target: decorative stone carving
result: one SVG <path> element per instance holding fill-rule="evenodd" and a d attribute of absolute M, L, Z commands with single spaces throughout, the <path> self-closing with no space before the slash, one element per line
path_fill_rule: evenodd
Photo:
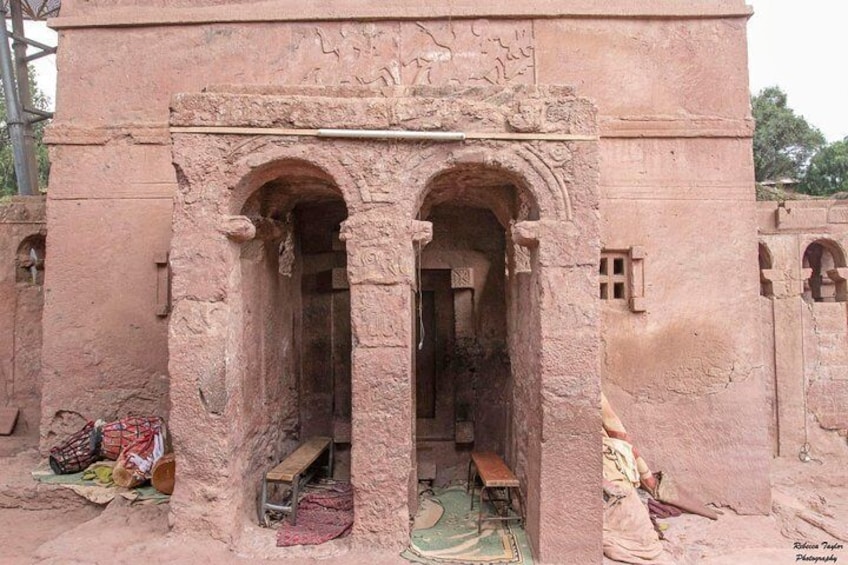
<path fill-rule="evenodd" d="M 346 242 L 348 251 L 348 275 L 351 284 L 383 284 L 414 283 L 414 260 L 411 244 L 416 243 L 424 245 L 432 239 L 432 223 L 423 221 L 385 218 L 375 212 L 353 216 L 341 224 L 340 238 Z"/>
<path fill-rule="evenodd" d="M 410 227 L 413 242 L 419 243 L 425 245 L 431 241 L 433 236 L 433 229 L 432 222 L 427 221 L 413 220 Z"/>
<path fill-rule="evenodd" d="M 322 85 L 343 84 L 390 86 L 400 84 L 400 66 L 395 56 L 397 52 L 397 29 L 392 24 L 351 22 L 347 23 L 324 23 L 319 26 L 304 26 L 293 31 L 292 50 L 295 55 L 291 68 L 297 75 L 297 83 Z"/>
<path fill-rule="evenodd" d="M 394 285 L 363 285 L 351 294 L 351 309 L 353 313 L 364 313 L 360 315 L 352 315 L 352 328 L 358 344 L 365 347 L 400 347 L 407 346 L 412 342 L 411 325 L 407 319 L 398 315 L 382 316 L 364 314 L 372 313 L 378 309 L 388 312 L 411 312 L 411 295 L 408 289 L 402 286 Z"/>
<path fill-rule="evenodd" d="M 278 250 L 279 257 L 278 260 L 278 271 L 281 276 L 291 277 L 295 260 L 295 246 L 294 231 L 292 215 L 289 214 L 284 225 L 285 229 Z"/>
<path fill-rule="evenodd" d="M 451 270 L 451 287 L 454 289 L 474 289 L 474 272 L 472 268 L 456 268 Z"/>
<path fill-rule="evenodd" d="M 418 22 L 402 25 L 402 59 L 404 83 L 416 85 L 438 84 L 491 85 L 502 85 L 514 83 L 532 83 L 534 75 L 534 44 L 531 23 L 523 21 L 507 22 L 481 19 L 440 22 Z"/>
<path fill-rule="evenodd" d="M 520 245 L 514 243 L 513 246 L 514 273 L 532 273 L 531 253 L 529 249 Z"/>

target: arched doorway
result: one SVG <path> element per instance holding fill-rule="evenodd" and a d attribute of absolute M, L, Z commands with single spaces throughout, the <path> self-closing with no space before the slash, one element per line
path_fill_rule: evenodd
<path fill-rule="evenodd" d="M 346 447 L 349 443 L 350 401 L 351 350 L 350 299 L 346 281 L 346 253 L 339 236 L 340 225 L 347 217 L 346 205 L 339 190 L 323 171 L 306 163 L 294 161 L 274 164 L 278 177 L 266 182 L 250 195 L 240 210 L 241 215 L 250 219 L 257 228 L 257 237 L 242 244 L 240 256 L 245 359 L 243 411 L 269 446 L 255 453 L 268 454 L 256 465 L 270 467 L 298 443 L 315 436 L 337 437 Z M 335 452 L 341 464 L 333 467 L 348 479 L 349 449 L 340 449 Z"/>
<path fill-rule="evenodd" d="M 264 473 L 312 436 L 332 436 L 350 420 L 350 303 L 346 285 L 346 254 L 338 236 L 348 208 L 337 183 L 324 169 L 301 158 L 272 158 L 253 168 L 233 186 L 202 184 L 202 167 L 185 180 L 186 194 L 176 205 L 171 257 L 175 300 L 169 328 L 172 412 L 170 423 L 178 465 L 184 470 L 176 487 L 172 508 L 182 524 L 199 520 L 221 535 L 236 538 L 246 524 L 256 523 L 258 497 Z M 349 476 L 349 448 L 337 449 L 335 469 L 343 479 Z M 193 199 L 190 193 L 199 185 L 210 193 L 217 187 L 222 192 Z M 208 510 L 196 502 L 215 494 Z"/>
<path fill-rule="evenodd" d="M 827 239 L 819 239 L 809 244 L 804 251 L 802 262 L 802 267 L 811 271 L 810 275 L 804 282 L 804 299 L 813 302 L 830 302 L 845 301 L 848 297 L 845 280 L 839 273 L 837 269 L 846 267 L 845 253 L 837 243 Z"/>
<path fill-rule="evenodd" d="M 512 455 L 516 449 L 510 438 L 525 431 L 512 426 L 514 391 L 509 336 L 516 323 L 509 305 L 518 297 L 509 295 L 522 269 L 516 268 L 515 247 L 511 241 L 510 226 L 517 221 L 538 219 L 538 210 L 532 195 L 514 174 L 495 167 L 478 164 L 464 164 L 444 170 L 429 180 L 418 217 L 433 224 L 433 241 L 418 256 L 419 284 L 416 299 L 416 426 L 419 478 L 442 484 L 462 478 L 471 449 Z"/>

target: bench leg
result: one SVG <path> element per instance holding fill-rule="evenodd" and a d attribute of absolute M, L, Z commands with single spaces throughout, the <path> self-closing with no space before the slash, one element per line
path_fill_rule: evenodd
<path fill-rule="evenodd" d="M 328 460 L 328 478 L 333 479 L 334 452 L 334 442 L 331 440 L 330 442 Z"/>
<path fill-rule="evenodd" d="M 525 506 L 523 498 L 520 487 L 515 488 L 518 500 L 520 506 L 520 510 L 519 515 L 521 519 L 520 522 L 523 528 L 525 524 Z"/>
<path fill-rule="evenodd" d="M 291 525 L 296 525 L 297 515 L 297 507 L 299 491 L 300 479 L 300 475 L 296 475 L 293 477 L 292 488 L 291 515 Z"/>
<path fill-rule="evenodd" d="M 482 534 L 482 524 L 484 508 L 484 494 L 486 490 L 485 484 L 480 488 L 480 506 L 478 516 L 478 535 Z M 473 495 L 472 500 L 473 502 Z"/>
<path fill-rule="evenodd" d="M 472 472 L 473 460 L 469 462 L 468 473 L 468 480 L 467 493 L 470 492 L 470 510 L 473 510 L 475 485 L 476 482 L 477 472 L 476 466 L 473 467 L 473 474 Z"/>
<path fill-rule="evenodd" d="M 267 526 L 267 481 L 263 475 L 261 494 L 261 505 L 259 511 L 259 525 L 262 526 L 264 525 Z"/>

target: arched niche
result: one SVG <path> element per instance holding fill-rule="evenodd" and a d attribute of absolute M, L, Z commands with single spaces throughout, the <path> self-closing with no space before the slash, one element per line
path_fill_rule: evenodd
<path fill-rule="evenodd" d="M 46 252 L 46 239 L 44 234 L 33 234 L 23 239 L 18 247 L 16 255 L 16 282 L 40 286 L 44 284 L 44 279 Z"/>
<path fill-rule="evenodd" d="M 839 244 L 833 240 L 821 238 L 809 243 L 805 248 L 802 258 L 802 268 L 810 270 L 810 274 L 804 283 L 804 298 L 813 302 L 845 302 L 848 298 L 848 293 L 846 287 L 846 265 L 845 252 Z"/>

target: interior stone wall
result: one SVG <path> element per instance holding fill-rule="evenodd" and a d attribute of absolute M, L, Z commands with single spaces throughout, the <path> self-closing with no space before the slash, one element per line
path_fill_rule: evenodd
<path fill-rule="evenodd" d="M 300 420 L 298 412 L 299 389 L 297 380 L 298 352 L 298 309 L 300 305 L 300 281 L 301 262 L 297 256 L 290 277 L 280 276 L 278 247 L 274 242 L 255 240 L 241 248 L 241 287 L 244 307 L 243 338 L 244 388 L 240 413 L 242 422 L 241 444 L 236 456 L 247 462 L 244 470 L 246 479 L 242 482 L 243 500 L 251 501 L 255 497 L 259 484 L 258 471 L 272 468 L 287 453 L 296 447 Z M 243 512 L 252 517 L 256 513 L 249 501 Z"/>
<path fill-rule="evenodd" d="M 439 438 L 428 441 L 420 435 L 424 424 L 419 423 L 419 459 L 425 458 L 437 467 L 437 484 L 465 478 L 471 443 L 456 443 L 455 422 L 461 419 L 473 423 L 474 434 L 473 449 L 504 453 L 507 427 L 511 417 L 508 385 L 511 375 L 507 344 L 505 257 L 505 229 L 489 210 L 448 203 L 433 209 L 426 219 L 433 223 L 433 240 L 424 248 L 420 262 L 424 270 L 440 269 L 457 277 L 455 272 L 461 269 L 470 269 L 470 282 L 452 281 L 453 290 L 447 298 L 452 304 L 437 304 L 436 308 L 450 309 L 453 313 L 450 323 L 456 326 L 448 350 L 444 368 L 436 387 L 437 418 L 434 424 L 445 420 L 448 427 L 430 435 Z M 470 286 L 470 312 L 463 312 L 459 295 L 466 287 Z"/>

